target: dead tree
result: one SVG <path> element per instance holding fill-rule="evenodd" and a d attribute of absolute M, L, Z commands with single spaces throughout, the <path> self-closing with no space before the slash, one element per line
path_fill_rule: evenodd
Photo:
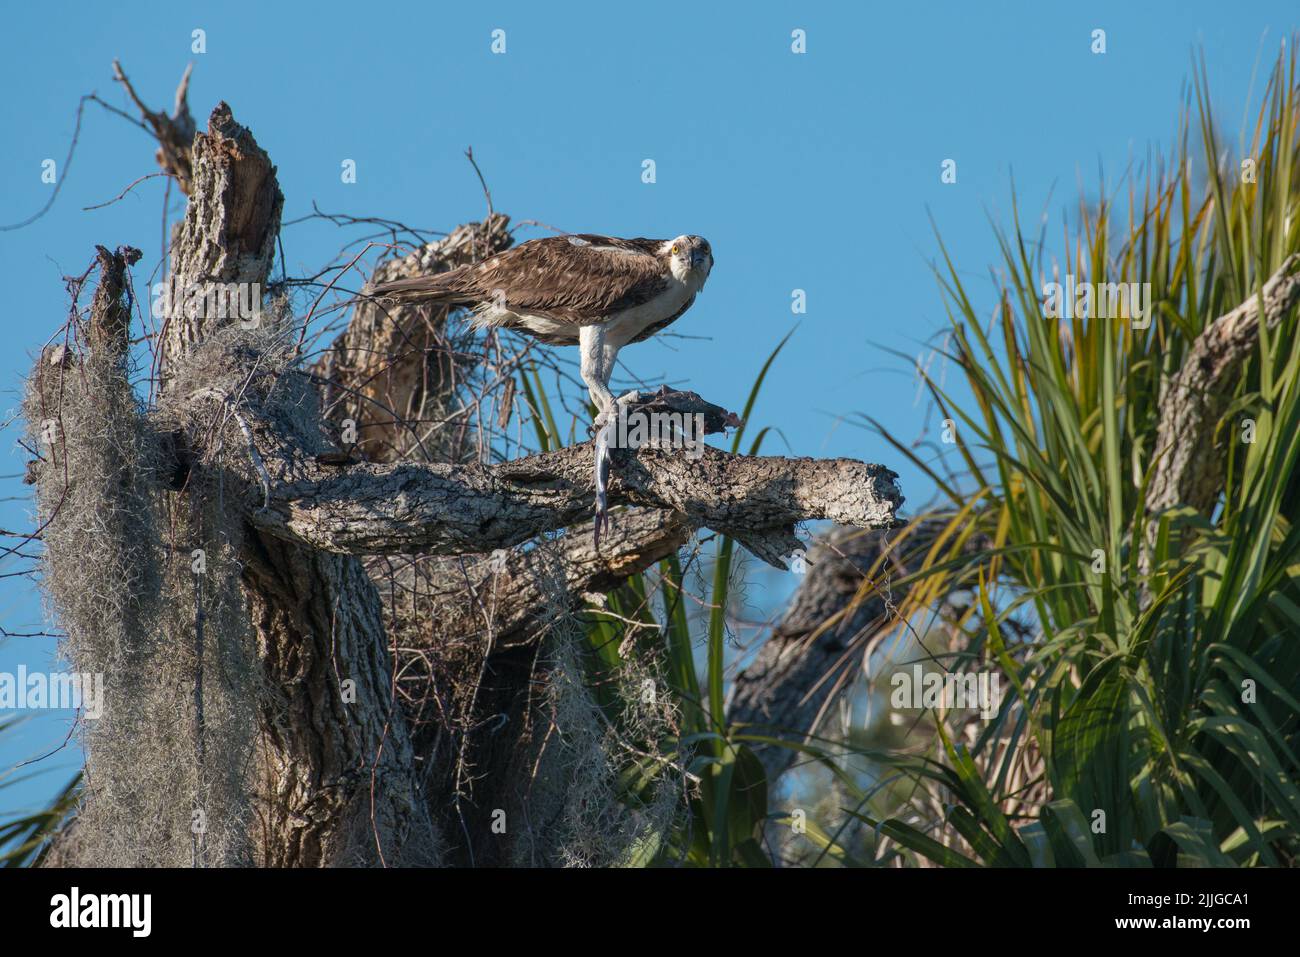
<path fill-rule="evenodd" d="M 222 102 L 185 152 L 175 148 L 189 110 L 180 94 L 175 117 L 141 111 L 159 131 L 163 168 L 183 174 L 188 210 L 171 238 L 170 273 L 182 287 L 257 290 L 258 316 L 216 314 L 201 296 L 172 310 L 156 337 L 158 395 L 147 403 L 132 386 L 128 330 L 136 297 L 130 269 L 139 252 L 99 249 L 96 293 L 86 315 L 75 311 L 63 345 L 44 351 L 31 376 L 27 399 L 49 600 L 68 633 L 66 649 L 76 669 L 106 673 L 108 717 L 87 734 L 86 801 L 49 859 L 61 863 L 329 865 L 545 864 L 601 860 L 597 849 L 558 850 L 545 834 L 589 802 L 590 788 L 574 798 L 573 764 L 542 772 L 587 698 L 562 688 L 563 648 L 538 680 L 541 651 L 588 600 L 681 548 L 699 528 L 729 535 L 772 564 L 799 547 L 795 525 L 816 518 L 862 527 L 893 527 L 902 500 L 892 471 L 860 462 L 735 455 L 709 449 L 698 459 L 657 447 L 615 451 L 609 502 L 620 507 L 611 534 L 594 547 L 591 442 L 499 462 L 466 455 L 429 411 L 456 390 L 457 357 L 440 347 L 448 317 L 416 306 L 396 315 L 364 302 L 322 360 L 304 362 L 301 320 L 269 288 L 283 201 L 272 161 Z M 380 267 L 392 275 L 434 271 L 490 254 L 509 243 L 505 217 L 494 215 Z M 536 794 L 542 786 L 561 791 L 545 809 Z M 598 750 L 606 732 L 596 728 L 585 740 Z"/>

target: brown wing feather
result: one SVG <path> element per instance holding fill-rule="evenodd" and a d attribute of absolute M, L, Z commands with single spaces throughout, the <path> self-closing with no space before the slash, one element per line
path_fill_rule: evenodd
<path fill-rule="evenodd" d="M 482 301 L 492 301 L 499 290 L 510 310 L 533 313 L 584 326 L 645 302 L 662 292 L 668 286 L 665 263 L 655 255 L 662 241 L 647 239 L 621 239 L 590 234 L 559 236 L 529 241 L 469 268 L 460 281 Z"/>
<path fill-rule="evenodd" d="M 365 295 L 399 300 L 470 304 L 477 301 L 476 295 L 466 289 L 465 274 L 470 267 L 463 266 L 440 273 L 405 278 L 369 285 L 364 291 Z"/>

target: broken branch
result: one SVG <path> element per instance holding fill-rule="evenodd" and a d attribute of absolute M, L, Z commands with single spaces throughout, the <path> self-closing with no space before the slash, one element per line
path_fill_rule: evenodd
<path fill-rule="evenodd" d="M 275 480 L 265 507 L 252 512 L 251 521 L 265 532 L 333 552 L 356 554 L 432 553 L 447 554 L 481 553 L 518 544 L 540 534 L 570 526 L 591 515 L 596 500 L 591 474 L 592 442 L 496 465 L 413 463 L 356 466 L 343 470 L 323 467 L 264 420 L 257 432 L 259 452 Z M 801 547 L 793 526 L 805 520 L 824 519 L 861 527 L 892 527 L 903 500 L 892 470 L 852 460 L 743 456 L 703 446 L 692 452 L 651 448 L 614 450 L 609 502 L 669 509 L 681 513 L 693 527 L 707 527 L 735 538 L 764 560 L 783 569 L 782 557 Z"/>

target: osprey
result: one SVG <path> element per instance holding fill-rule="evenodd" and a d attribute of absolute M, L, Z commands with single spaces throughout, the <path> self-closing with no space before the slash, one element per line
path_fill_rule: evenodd
<path fill-rule="evenodd" d="M 668 240 L 640 238 L 625 239 L 591 234 L 576 234 L 530 240 L 478 263 L 441 273 L 376 284 L 363 292 L 376 297 L 474 307 L 475 327 L 505 327 L 525 332 L 549 344 L 578 345 L 581 351 L 580 372 L 599 413 L 597 425 L 608 422 L 616 413 L 616 402 L 608 386 L 620 347 L 644 340 L 672 323 L 691 307 L 714 265 L 709 243 L 698 235 L 684 235 Z"/>

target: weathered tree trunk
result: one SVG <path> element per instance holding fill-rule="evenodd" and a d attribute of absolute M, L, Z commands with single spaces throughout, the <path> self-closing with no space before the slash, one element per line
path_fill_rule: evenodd
<path fill-rule="evenodd" d="M 440 843 L 417 783 L 405 718 L 395 704 L 392 663 L 384 636 L 382 603 L 362 564 L 355 558 L 324 554 L 310 547 L 280 541 L 246 527 L 239 556 L 247 604 L 264 670 L 265 698 L 261 705 L 258 764 L 265 789 L 257 859 L 272 866 L 314 866 L 334 864 L 426 864 L 438 861 Z M 283 202 L 270 159 L 222 103 L 193 143 L 191 200 L 172 246 L 172 275 L 199 289 L 213 282 L 239 282 L 261 292 L 269 277 Z M 231 327 L 233 318 L 196 317 L 188 310 L 170 319 L 163 343 L 163 380 L 188 367 L 187 356 L 218 329 Z M 166 387 L 174 393 L 194 384 L 178 379 Z M 343 681 L 352 681 L 346 701 Z M 192 448 L 202 437 L 189 436 Z"/>
<path fill-rule="evenodd" d="M 347 329 L 336 339 L 313 369 L 321 379 L 326 417 L 339 424 L 349 423 L 357 450 L 369 462 L 389 462 L 407 459 L 438 461 L 455 454 L 450 442 L 437 441 L 462 429 L 443 427 L 450 395 L 456 388 L 456 361 L 445 331 L 449 307 L 414 303 L 382 303 L 369 299 L 360 299 Z M 443 272 L 504 250 L 511 242 L 506 215 L 492 214 L 485 222 L 462 225 L 445 238 L 423 246 L 405 257 L 386 260 L 377 267 L 372 281 L 379 282 Z"/>
<path fill-rule="evenodd" d="M 932 522 L 914 528 L 896 543 L 887 534 L 838 525 L 808 552 L 806 572 L 785 614 L 765 638 L 753 660 L 737 675 L 727 703 L 727 720 L 761 733 L 796 740 L 819 734 L 832 705 L 860 671 L 871 639 L 896 620 L 886 603 L 890 581 L 914 572 L 942 526 Z M 761 745 L 755 748 L 771 783 L 796 762 L 797 752 L 779 746 Z"/>
<path fill-rule="evenodd" d="M 736 456 L 708 449 L 700 458 L 653 448 L 615 451 L 609 502 L 626 505 L 597 549 L 589 520 L 595 503 L 590 443 L 494 465 L 439 460 L 431 408 L 456 387 L 441 343 L 446 314 L 410 306 L 390 314 L 367 302 L 311 375 L 299 366 L 298 331 L 278 302 L 264 297 L 277 242 L 283 200 L 270 159 L 222 103 L 186 153 L 175 146 L 189 113 L 180 94 L 174 117 L 145 113 L 164 140 L 159 162 L 182 179 L 190 202 L 171 249 L 172 290 L 183 294 L 157 341 L 160 399 L 128 425 L 147 437 L 152 458 L 132 482 L 156 526 L 173 528 L 158 554 L 171 571 L 133 587 L 155 618 L 122 626 L 122 643 L 187 650 L 180 676 L 193 698 L 175 759 L 194 763 L 194 781 L 227 775 L 248 813 L 227 815 L 245 841 L 232 855 L 270 866 L 414 865 L 544 859 L 485 839 L 494 809 L 526 810 L 553 720 L 535 694 L 538 642 L 581 608 L 588 595 L 607 591 L 677 549 L 700 527 L 723 531 L 772 564 L 798 547 L 794 524 L 818 517 L 870 528 L 893 526 L 901 500 L 893 472 L 855 461 Z M 49 370 L 68 374 L 109 352 L 119 393 L 125 388 L 130 256 L 101 252 L 100 282 L 81 356 L 44 357 L 33 380 L 42 403 L 95 402 L 94 390 L 65 391 Z M 233 681 L 224 668 L 240 658 L 241 631 L 249 636 L 250 753 L 248 773 L 214 766 L 212 722 Z M 382 268 L 388 277 L 449 268 L 508 246 L 505 216 L 495 215 Z M 66 492 L 61 451 L 33 467 L 38 495 L 63 534 L 46 540 L 57 561 L 97 531 L 58 511 Z M 231 284 L 258 301 L 260 317 L 216 314 L 183 292 Z M 420 655 L 440 656 L 470 694 L 449 706 L 435 677 L 409 668 Z M 239 624 L 218 614 L 211 582 L 238 583 Z M 177 582 L 193 589 L 193 619 L 167 615 Z M 347 421 L 357 429 L 356 449 L 338 450 L 325 436 Z M 143 862 L 172 862 L 185 841 L 171 828 L 172 850 Z M 58 858 L 78 864 L 76 848 L 93 844 L 67 839 Z M 199 549 L 211 554 L 205 571 L 187 569 Z M 146 632 L 181 626 L 161 646 Z M 105 457 L 103 445 L 82 443 L 77 454 Z M 567 535 L 535 549 L 537 537 L 566 529 Z M 160 687 L 162 709 L 182 707 Z M 71 623 L 78 634 L 94 627 L 89 619 Z"/>

